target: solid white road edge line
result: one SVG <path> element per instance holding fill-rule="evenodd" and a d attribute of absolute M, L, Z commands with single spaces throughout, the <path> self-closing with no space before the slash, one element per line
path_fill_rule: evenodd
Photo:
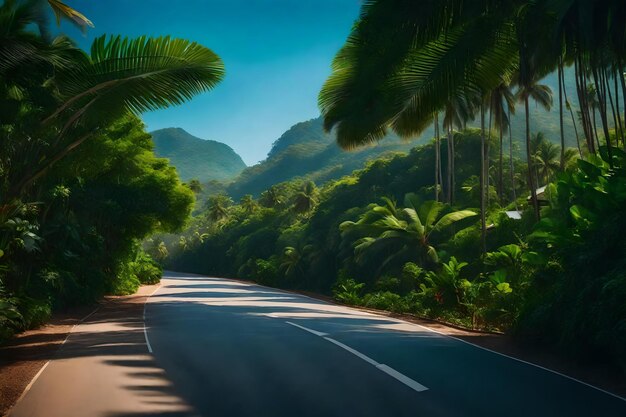
<path fill-rule="evenodd" d="M 42 367 L 31 380 L 24 390 L 20 396 L 9 410 L 8 410 L 6 415 L 9 416 L 12 410 L 26 395 L 30 390 L 36 381 L 44 371 L 53 359 L 49 359 Z M 70 336 L 74 331 L 77 326 L 81 324 L 100 309 L 101 305 L 98 305 L 96 308 L 84 317 L 80 319 L 78 323 L 74 324 L 63 341 L 59 347 L 59 350 L 66 343 Z"/>
<path fill-rule="evenodd" d="M 407 322 L 402 323 L 409 323 L 444 337 L 446 337 L 474 347 L 512 360 L 518 362 L 535 367 L 560 376 L 594 389 L 618 399 L 626 402 L 626 398 L 625 398 L 613 393 L 570 376 L 549 368 L 530 362 L 495 351 L 467 341 L 457 337 L 451 336 L 446 334 L 419 324 Z"/>
<path fill-rule="evenodd" d="M 146 308 L 148 301 L 152 295 L 154 295 L 161 287 L 160 283 L 157 288 L 147 297 L 144 303 L 143 314 L 143 331 L 147 348 L 149 353 L 153 353 L 153 351 L 148 337 L 146 325 Z"/>
<path fill-rule="evenodd" d="M 328 334 L 326 333 L 316 331 L 297 324 L 287 321 L 286 323 L 299 328 L 320 337 L 328 336 Z"/>

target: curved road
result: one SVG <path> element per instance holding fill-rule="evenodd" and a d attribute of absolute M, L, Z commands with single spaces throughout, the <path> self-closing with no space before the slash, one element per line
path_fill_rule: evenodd
<path fill-rule="evenodd" d="M 237 281 L 167 272 L 161 286 L 145 305 L 145 327 L 140 306 L 134 311 L 120 311 L 112 315 L 96 314 L 75 329 L 57 355 L 46 367 L 11 413 L 12 417 L 35 416 L 55 417 L 92 416 L 123 417 L 127 416 L 306 417 L 334 416 L 355 417 L 446 416 L 481 417 L 626 416 L 626 401 L 568 378 L 433 332 L 418 325 L 354 310 L 297 295 Z"/>

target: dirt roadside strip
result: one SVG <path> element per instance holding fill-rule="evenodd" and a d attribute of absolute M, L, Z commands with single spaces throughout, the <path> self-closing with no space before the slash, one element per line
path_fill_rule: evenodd
<path fill-rule="evenodd" d="M 6 416 L 12 407 L 25 392 L 35 377 L 52 358 L 65 341 L 75 326 L 97 314 L 98 316 L 108 310 L 128 309 L 129 314 L 141 314 L 144 302 L 148 296 L 154 292 L 158 285 L 141 286 L 137 293 L 129 296 L 107 296 L 100 303 L 90 306 L 80 308 L 67 312 L 54 314 L 50 322 L 40 328 L 23 332 L 4 344 L 0 345 L 0 416 Z"/>
<path fill-rule="evenodd" d="M 157 289 L 159 285 L 144 286 L 134 295 L 118 297 L 106 297 L 100 304 L 68 313 L 55 315 L 50 323 L 38 329 L 24 332 L 0 347 L 0 415 L 4 417 L 23 394 L 33 379 L 54 356 L 76 325 L 95 315 L 100 321 L 110 315 L 141 316 L 146 299 Z M 408 315 L 396 314 L 378 310 L 355 308 L 365 311 L 411 322 L 435 331 L 490 350 L 547 368 L 572 377 L 626 398 L 626 381 L 610 370 L 591 367 L 575 363 L 548 352 L 521 347 L 513 342 L 508 336 L 467 331 Z M 327 297 L 307 293 L 303 295 L 329 302 Z"/>

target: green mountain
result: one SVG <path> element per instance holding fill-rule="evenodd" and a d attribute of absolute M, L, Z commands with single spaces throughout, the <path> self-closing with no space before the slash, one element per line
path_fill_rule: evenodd
<path fill-rule="evenodd" d="M 181 128 L 166 128 L 151 133 L 155 147 L 156 156 L 167 158 L 177 169 L 182 180 L 197 179 L 202 182 L 214 180 L 226 181 L 235 177 L 245 169 L 246 165 L 238 154 L 226 144 L 211 140 L 204 140 L 190 134 Z"/>
<path fill-rule="evenodd" d="M 346 175 L 357 169 L 362 168 L 365 162 L 393 152 L 405 152 L 416 145 L 416 141 L 406 142 L 401 140 L 395 136 L 389 136 L 378 144 L 352 151 L 341 150 L 336 143 L 334 134 L 324 132 L 321 117 L 307 121 L 296 124 L 275 141 L 265 160 L 253 166 L 246 168 L 227 188 L 228 193 L 236 199 L 246 194 L 251 194 L 257 196 L 272 185 L 298 177 L 305 177 L 320 184 L 328 180 Z"/>

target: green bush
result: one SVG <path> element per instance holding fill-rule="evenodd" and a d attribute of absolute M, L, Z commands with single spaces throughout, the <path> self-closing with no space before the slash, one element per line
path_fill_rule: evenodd
<path fill-rule="evenodd" d="M 388 291 L 381 292 L 369 293 L 363 297 L 362 305 L 366 307 L 374 308 L 399 313 L 401 313 L 409 311 L 409 307 L 405 299 L 398 294 Z"/>
<path fill-rule="evenodd" d="M 362 301 L 360 294 L 365 284 L 363 283 L 358 283 L 355 279 L 349 278 L 341 270 L 340 277 L 333 288 L 333 294 L 335 299 L 341 302 L 351 305 L 360 305 Z"/>
<path fill-rule="evenodd" d="M 141 250 L 135 260 L 129 264 L 131 273 L 135 275 L 141 284 L 146 285 L 158 284 L 163 274 L 163 268 L 147 254 Z"/>

